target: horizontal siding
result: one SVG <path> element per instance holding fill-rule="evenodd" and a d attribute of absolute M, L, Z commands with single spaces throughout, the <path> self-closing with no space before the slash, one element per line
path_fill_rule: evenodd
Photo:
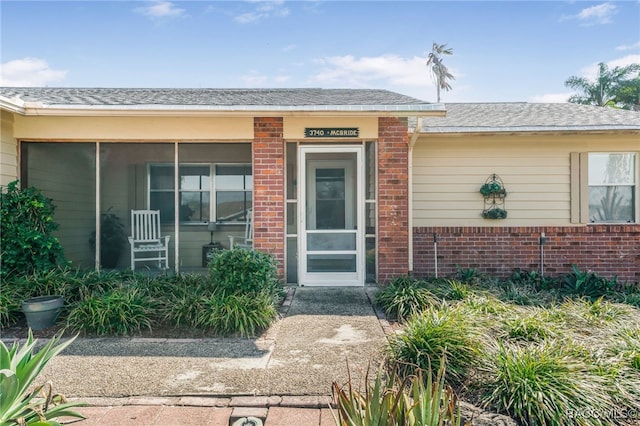
<path fill-rule="evenodd" d="M 639 151 L 637 135 L 556 135 L 505 135 L 481 136 L 477 135 L 449 136 L 430 135 L 420 137 L 413 149 L 412 181 L 413 201 L 413 226 L 513 226 L 570 225 L 571 188 L 570 183 L 570 153 L 594 151 Z M 480 217 L 485 205 L 483 196 L 479 192 L 481 185 L 494 173 L 500 176 L 508 193 L 504 203 L 509 217 L 504 220 L 488 220 Z"/>
<path fill-rule="evenodd" d="M 14 136 L 14 121 L 13 116 L 11 113 L 4 111 L 0 111 L 0 169 L 0 186 L 5 186 L 9 183 L 17 179 L 18 168 L 17 165 L 18 160 L 17 149 L 17 142 Z"/>

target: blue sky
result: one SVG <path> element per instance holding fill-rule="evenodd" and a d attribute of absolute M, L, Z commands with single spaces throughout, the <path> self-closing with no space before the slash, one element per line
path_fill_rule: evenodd
<path fill-rule="evenodd" d="M 27 1 L 0 0 L 1 27 L 0 56 L 0 86 L 270 88 L 274 87 L 385 88 L 428 101 L 436 101 L 435 87 L 425 61 L 433 43 L 447 43 L 454 53 L 443 60 L 455 77 L 452 91 L 442 93 L 442 102 L 494 102 L 505 101 L 564 102 L 571 93 L 563 84 L 571 74 L 593 78 L 598 61 L 613 67 L 640 61 L 640 1 L 364 1 Z"/>

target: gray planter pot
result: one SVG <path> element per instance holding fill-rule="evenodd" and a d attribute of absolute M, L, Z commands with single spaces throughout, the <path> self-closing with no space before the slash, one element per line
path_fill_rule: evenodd
<path fill-rule="evenodd" d="M 22 311 L 25 315 L 27 321 L 27 325 L 33 330 L 42 330 L 53 326 L 64 305 L 64 298 L 61 296 L 57 296 L 40 296 L 27 299 L 22 302 Z"/>

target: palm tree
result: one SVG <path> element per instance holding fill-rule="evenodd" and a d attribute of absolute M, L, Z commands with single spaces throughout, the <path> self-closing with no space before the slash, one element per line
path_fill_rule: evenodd
<path fill-rule="evenodd" d="M 589 105 L 617 107 L 619 93 L 623 87 L 625 87 L 626 78 L 630 75 L 640 70 L 640 64 L 632 64 L 622 67 L 615 67 L 610 70 L 606 64 L 602 62 L 598 64 L 599 68 L 595 83 L 583 77 L 571 76 L 565 82 L 565 86 L 582 92 L 584 94 L 574 94 L 569 98 L 569 102 Z"/>
<path fill-rule="evenodd" d="M 456 78 L 449 72 L 449 71 L 442 61 L 442 55 L 452 55 L 452 48 L 446 48 L 446 44 L 442 44 L 440 45 L 434 42 L 432 48 L 432 52 L 428 54 L 428 59 L 426 65 L 430 67 L 432 77 L 435 79 L 437 91 L 437 102 L 440 103 L 440 89 L 448 91 L 452 88 L 448 81 Z"/>
<path fill-rule="evenodd" d="M 624 109 L 628 109 L 636 111 L 640 111 L 640 74 L 635 78 L 622 81 L 616 95 L 615 102 L 620 105 Z"/>

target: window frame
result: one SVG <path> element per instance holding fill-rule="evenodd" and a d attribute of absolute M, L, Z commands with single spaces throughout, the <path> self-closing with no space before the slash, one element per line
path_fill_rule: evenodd
<path fill-rule="evenodd" d="M 209 193 L 209 221 L 186 221 L 180 220 L 178 224 L 187 226 L 200 225 L 205 225 L 211 222 L 228 225 L 242 225 L 246 224 L 246 217 L 241 221 L 217 222 L 217 196 L 218 192 L 247 192 L 251 194 L 251 205 L 253 205 L 253 168 L 251 163 L 221 162 L 212 163 L 206 162 L 200 163 L 188 162 L 178 164 L 178 173 L 181 168 L 186 166 L 199 167 L 209 167 L 209 190 L 197 190 L 177 188 L 178 193 L 185 192 L 205 192 Z M 218 166 L 237 166 L 246 167 L 251 173 L 252 178 L 251 189 L 234 190 L 228 189 L 218 189 L 217 185 L 216 174 Z M 151 193 L 169 193 L 174 194 L 176 188 L 166 189 L 152 189 L 151 185 L 152 169 L 158 167 L 174 168 L 174 163 L 163 162 L 159 163 L 147 163 L 147 197 L 146 204 L 148 209 L 152 209 L 151 202 Z M 174 218 L 160 222 L 164 225 L 172 224 L 175 217 L 175 201 L 174 204 Z M 180 184 L 180 178 L 177 183 Z"/>
<path fill-rule="evenodd" d="M 581 203 L 585 213 L 584 218 L 586 223 L 591 225 L 640 224 L 640 187 L 640 152 L 632 151 L 607 151 L 600 150 L 586 152 L 581 162 L 583 166 L 583 173 L 581 173 L 584 184 L 581 189 L 585 192 Z M 633 216 L 630 221 L 593 221 L 589 203 L 592 187 L 604 187 L 602 186 L 619 187 L 632 187 L 632 202 Z M 599 155 L 605 155 L 615 154 L 622 155 L 628 154 L 634 156 L 634 173 L 632 176 L 632 183 L 604 184 L 592 185 L 589 180 L 590 170 L 590 159 L 592 155 Z"/>

